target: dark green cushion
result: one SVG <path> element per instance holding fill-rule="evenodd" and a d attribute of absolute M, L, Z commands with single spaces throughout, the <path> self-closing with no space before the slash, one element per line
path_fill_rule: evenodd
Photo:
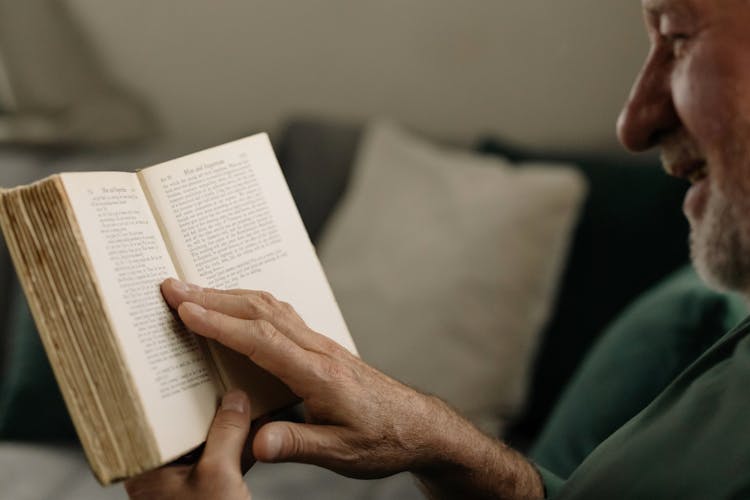
<path fill-rule="evenodd" d="M 576 165 L 587 179 L 589 195 L 583 207 L 573 239 L 559 290 L 555 311 L 543 332 L 525 415 L 512 431 L 511 437 L 520 440 L 532 440 L 540 429 L 566 384 L 597 337 L 625 306 L 670 273 L 688 263 L 687 239 L 688 227 L 681 209 L 686 184 L 666 175 L 655 159 L 613 157 L 602 155 L 584 155 L 526 150 L 494 140 L 487 140 L 479 148 L 483 152 L 503 155 L 513 161 L 562 161 Z"/>
<path fill-rule="evenodd" d="M 359 126 L 314 119 L 297 118 L 289 121 L 282 132 L 276 151 L 282 169 L 304 224 L 313 243 L 318 243 L 325 225 L 347 188 L 353 163 L 355 159 L 362 131 Z"/>
<path fill-rule="evenodd" d="M 6 332 L 11 338 L 8 360 L 5 375 L 0 383 L 0 439 L 22 441 L 71 441 L 76 439 L 76 435 L 36 329 L 26 302 L 16 283 L 12 305 L 12 310 Z"/>
<path fill-rule="evenodd" d="M 564 393 L 530 454 L 535 461 L 561 477 L 567 477 L 597 445 L 644 408 L 682 371 L 709 347 L 747 315 L 748 310 L 743 300 L 735 295 L 718 293 L 707 288 L 691 268 L 687 267 L 677 272 L 626 309 L 605 332 L 588 355 Z"/>

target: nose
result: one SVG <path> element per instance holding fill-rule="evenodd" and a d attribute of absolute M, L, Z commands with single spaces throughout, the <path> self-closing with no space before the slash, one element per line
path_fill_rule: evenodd
<path fill-rule="evenodd" d="M 653 47 L 632 88 L 628 99 L 619 116 L 617 124 L 617 132 L 620 142 L 628 149 L 634 152 L 644 151 L 659 143 L 660 138 L 677 128 L 680 123 L 679 117 L 675 109 L 671 88 L 671 63 L 656 50 Z"/>

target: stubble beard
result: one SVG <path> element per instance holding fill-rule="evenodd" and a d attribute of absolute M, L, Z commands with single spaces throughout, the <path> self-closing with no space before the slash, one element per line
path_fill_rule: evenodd
<path fill-rule="evenodd" d="M 736 141 L 734 151 L 726 152 L 725 158 L 731 158 L 735 162 L 723 162 L 724 166 L 731 165 L 736 171 L 727 173 L 722 182 L 711 181 L 708 203 L 700 221 L 691 221 L 690 246 L 692 260 L 697 271 L 708 285 L 718 290 L 739 292 L 750 300 L 750 167 L 750 157 L 746 148 L 736 148 Z"/>

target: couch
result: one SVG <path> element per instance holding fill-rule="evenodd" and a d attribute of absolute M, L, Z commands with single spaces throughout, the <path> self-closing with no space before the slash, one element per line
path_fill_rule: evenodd
<path fill-rule="evenodd" d="M 523 168 L 523 160 L 563 160 L 576 166 L 588 182 L 589 192 L 577 223 L 549 319 L 545 325 L 531 371 L 531 384 L 525 408 L 505 433 L 505 439 L 563 477 L 606 435 L 641 409 L 674 376 L 747 311 L 733 298 L 706 290 L 688 267 L 686 246 L 687 228 L 679 209 L 686 185 L 665 176 L 652 159 L 631 161 L 603 156 L 528 150 L 493 138 L 478 140 L 475 150 L 485 155 L 501 155 Z M 0 263 L 0 316 L 3 320 L 0 341 L 3 377 L 0 391 L 0 498 L 122 498 L 120 487 L 99 490 L 76 446 L 74 434 L 35 335 L 21 334 L 33 330 L 5 252 Z M 273 142 L 291 190 L 313 242 L 318 242 L 329 218 L 346 191 L 362 134 L 362 126 L 306 118 L 291 120 Z M 420 498 L 408 475 L 372 483 L 347 480 L 309 466 L 258 466 L 248 476 L 256 498 L 318 498 L 340 497 L 345 498 Z M 620 377 L 603 378 L 609 367 L 620 365 Z M 24 386 L 12 398 L 7 395 L 11 384 Z M 596 393 L 602 404 L 585 400 Z M 624 390 L 628 398 L 613 397 Z"/>

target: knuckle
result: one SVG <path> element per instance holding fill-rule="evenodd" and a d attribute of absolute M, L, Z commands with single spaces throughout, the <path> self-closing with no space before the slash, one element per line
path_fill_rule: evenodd
<path fill-rule="evenodd" d="M 261 316 L 261 309 L 258 302 L 257 298 L 251 295 L 247 295 L 242 297 L 242 308 L 246 314 L 248 318 L 255 318 Z"/>
<path fill-rule="evenodd" d="M 305 441 L 299 430 L 296 427 L 290 426 L 287 430 L 288 439 L 284 440 L 287 444 L 286 455 L 293 457 L 301 457 L 305 455 L 306 449 Z"/>
<path fill-rule="evenodd" d="M 350 367 L 335 360 L 327 359 L 319 364 L 317 372 L 320 379 L 328 382 L 337 383 L 352 378 L 352 371 Z"/>
<path fill-rule="evenodd" d="M 278 324 L 282 324 L 287 316 L 287 313 L 280 306 L 276 306 L 269 311 L 268 318 L 271 322 Z"/>
<path fill-rule="evenodd" d="M 370 449 L 372 447 L 372 443 L 362 438 L 349 442 L 351 441 L 339 437 L 334 446 L 332 446 L 331 454 L 341 463 L 349 464 L 366 463 L 368 459 L 366 450 Z"/>
<path fill-rule="evenodd" d="M 260 334 L 265 337 L 269 338 L 275 337 L 276 331 L 274 327 L 269 321 L 265 320 L 259 320 L 257 323 Z"/>
<path fill-rule="evenodd" d="M 287 324 L 292 325 L 299 327 L 307 328 L 307 326 L 301 318 L 294 307 L 288 302 L 280 301 L 278 309 L 278 314 Z"/>
<path fill-rule="evenodd" d="M 256 338 L 257 333 L 253 325 L 256 321 L 248 320 L 245 325 L 245 334 L 243 340 L 243 347 L 241 351 L 244 355 L 251 359 L 255 357 L 257 350 L 257 345 Z"/>
<path fill-rule="evenodd" d="M 278 301 L 276 299 L 270 292 L 264 291 L 259 291 L 258 294 L 259 299 L 263 302 L 269 305 L 276 305 Z"/>
<path fill-rule="evenodd" d="M 257 337 L 260 341 L 268 343 L 276 341 L 276 335 L 277 333 L 275 328 L 268 320 L 260 319 L 248 323 L 252 334 Z"/>
<path fill-rule="evenodd" d="M 234 433 L 244 432 L 246 427 L 242 421 L 238 418 L 234 418 L 233 419 L 234 415 L 228 415 L 223 412 L 221 418 L 217 418 L 214 423 L 214 428 L 219 431 L 225 434 L 229 433 L 236 434 Z"/>
<path fill-rule="evenodd" d="M 198 292 L 194 295 L 195 303 L 206 309 L 208 305 L 207 293 L 205 292 Z"/>
<path fill-rule="evenodd" d="M 281 311 L 287 314 L 292 314 L 296 315 L 296 311 L 293 306 L 289 303 L 284 301 L 280 301 L 279 303 L 279 307 Z"/>

